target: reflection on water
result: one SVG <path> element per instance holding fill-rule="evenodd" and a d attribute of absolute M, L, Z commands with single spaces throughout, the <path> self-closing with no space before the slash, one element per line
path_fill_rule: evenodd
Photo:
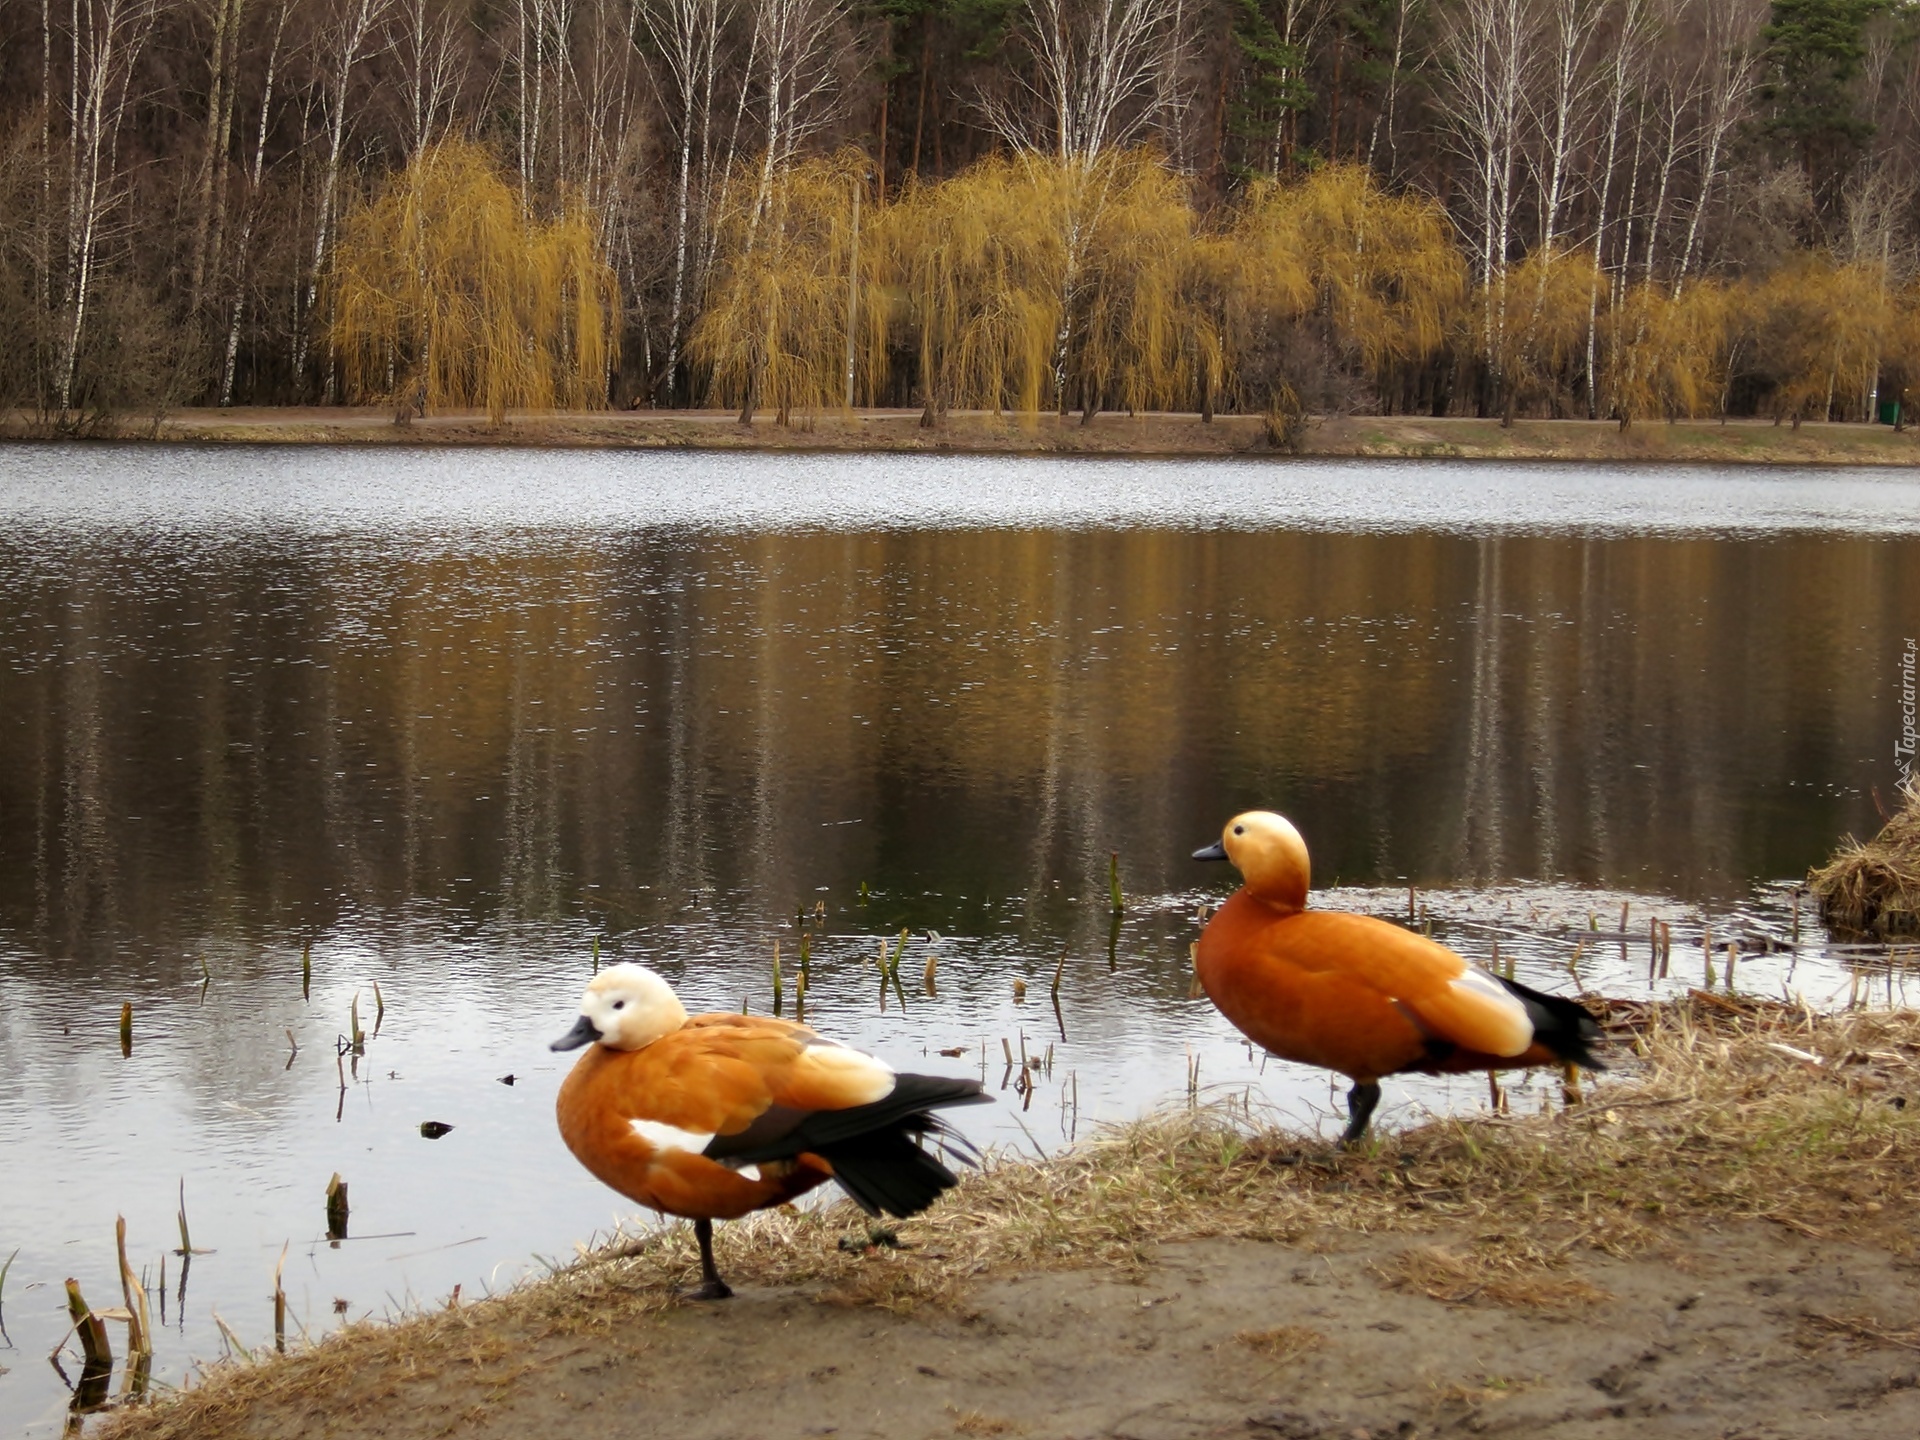
<path fill-rule="evenodd" d="M 213 1308 L 250 1344 L 269 1336 L 272 1263 L 290 1241 L 286 1288 L 305 1327 L 505 1281 L 622 1213 L 558 1146 L 549 1111 L 564 1059 L 546 1054 L 599 952 L 658 964 L 699 1008 L 770 1007 L 770 949 L 820 904 L 809 1019 L 907 1064 L 1003 1072 L 1000 1044 L 1054 1055 L 1034 1093 L 1004 1092 L 978 1133 L 1028 1151 L 1183 1091 L 1191 1051 L 1207 1084 L 1248 1087 L 1304 1124 L 1333 1105 L 1325 1076 L 1261 1063 L 1186 987 L 1196 908 L 1223 881 L 1183 858 L 1248 803 L 1284 808 L 1308 836 L 1329 903 L 1404 914 L 1409 883 L 1438 933 L 1483 958 L 1495 942 L 1539 983 L 1564 986 L 1576 942 L 1584 984 L 1646 989 L 1646 920 L 1667 917 L 1695 956 L 1668 984 L 1703 980 L 1702 925 L 1745 938 L 1738 984 L 1847 1000 L 1852 980 L 1821 947 L 1792 948 L 1790 881 L 1891 791 L 1893 659 L 1920 619 L 1920 486 L 1895 478 L 1576 470 L 665 457 L 32 450 L 0 459 L 0 1145 L 0 1256 L 22 1247 L 5 1291 L 0 1424 L 53 1427 L 66 1394 L 38 1358 L 57 1340 L 69 1273 L 98 1305 L 117 1303 L 112 1217 L 126 1214 L 134 1263 L 156 1281 L 183 1183 L 201 1255 L 170 1307 L 155 1378 L 221 1353 Z M 939 989 L 879 1008 L 875 949 L 907 930 L 909 976 L 937 949 Z M 1410 1082 L 1398 1114 L 1485 1100 L 1484 1084 Z M 335 1064 L 353 998 L 371 1027 L 375 981 L 386 1011 L 364 1058 Z M 352 1184 L 351 1239 L 328 1245 L 322 1191 L 335 1171 Z M 1104 873 L 1117 850 L 1130 909 L 1110 935 Z M 115 1028 L 123 1001 L 135 1005 L 133 1055 L 121 1058 Z M 1060 1013 L 1045 995 L 1064 948 Z"/>

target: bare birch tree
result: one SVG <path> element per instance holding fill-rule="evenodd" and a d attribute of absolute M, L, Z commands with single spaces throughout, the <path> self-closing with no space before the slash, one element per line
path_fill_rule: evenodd
<path fill-rule="evenodd" d="M 296 386 L 305 374 L 312 331 L 311 315 L 332 242 L 345 144 L 348 136 L 352 77 L 356 66 L 369 55 L 387 8 L 388 0 L 346 0 L 345 9 L 333 16 L 322 34 L 323 91 L 320 98 L 325 120 L 327 151 L 316 207 L 312 261 L 296 323 L 293 360 Z"/>
<path fill-rule="evenodd" d="M 71 0 L 71 79 L 66 108 L 68 144 L 66 256 L 54 389 L 62 420 L 72 412 L 76 373 L 97 284 L 103 246 L 127 196 L 120 135 L 130 105 L 133 77 L 161 9 L 162 0 Z"/>

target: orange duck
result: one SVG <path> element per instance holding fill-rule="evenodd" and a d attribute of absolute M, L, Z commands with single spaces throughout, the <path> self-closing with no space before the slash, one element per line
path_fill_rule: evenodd
<path fill-rule="evenodd" d="M 691 1298 L 724 1299 L 731 1293 L 715 1269 L 711 1223 L 780 1205 L 833 1178 L 869 1215 L 909 1216 L 927 1208 L 957 1177 L 918 1141 L 931 1136 L 937 1147 L 960 1155 L 961 1142 L 932 1111 L 989 1100 L 975 1081 L 895 1073 L 882 1061 L 829 1040 L 801 1024 L 735 1014 L 689 1016 L 672 990 L 655 972 L 631 963 L 609 967 L 589 982 L 575 1027 L 550 1047 L 558 1052 L 590 1045 L 561 1086 L 557 1102 L 559 1129 L 570 1150 L 593 1174 L 627 1197 L 660 1213 L 694 1219 L 703 1279 Z"/>
<path fill-rule="evenodd" d="M 1246 1036 L 1278 1057 L 1341 1072 L 1354 1081 L 1348 1098 L 1350 1120 L 1341 1143 L 1351 1146 L 1364 1134 L 1380 1097 L 1380 1077 L 1405 1072 L 1440 1074 L 1559 1064 L 1604 1068 L 1590 1051 L 1602 1031 L 1583 1006 L 1484 972 L 1440 944 L 1375 917 L 1307 909 L 1310 858 L 1292 823 L 1272 812 L 1250 811 L 1230 819 L 1219 842 L 1194 852 L 1194 860 L 1231 860 L 1245 881 L 1211 918 L 1197 943 L 1196 968 L 1201 985 L 1218 1009 Z"/>

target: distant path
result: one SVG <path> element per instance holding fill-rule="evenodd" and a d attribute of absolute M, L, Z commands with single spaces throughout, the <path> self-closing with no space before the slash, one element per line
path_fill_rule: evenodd
<path fill-rule="evenodd" d="M 953 411 L 934 427 L 921 428 L 919 409 L 832 411 L 782 427 L 767 411 L 746 426 L 730 411 L 515 412 L 497 428 L 481 413 L 437 414 L 396 426 L 391 407 L 238 407 L 173 411 L 158 423 L 128 418 L 118 432 L 121 438 L 188 443 L 482 445 L 572 448 L 661 448 L 1186 456 L 1278 456 L 1261 416 L 1221 416 L 1206 424 L 1195 413 L 1099 414 L 1088 425 L 1079 415 L 1022 417 Z M 1409 416 L 1352 416 L 1315 419 L 1296 453 L 1321 458 L 1421 458 L 1879 465 L 1920 465 L 1920 432 L 1853 423 L 1806 423 L 1799 430 L 1765 421 L 1641 422 L 1623 433 L 1610 421 L 1522 420 L 1505 429 L 1495 420 Z M 0 419 L 0 435 L 32 438 L 23 416 Z"/>

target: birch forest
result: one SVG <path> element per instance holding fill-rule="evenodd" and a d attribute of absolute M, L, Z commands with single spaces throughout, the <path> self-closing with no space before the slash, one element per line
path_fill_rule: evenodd
<path fill-rule="evenodd" d="M 0 0 L 0 407 L 76 432 L 108 416 L 189 406 L 391 403 L 399 415 L 451 408 L 721 407 L 790 424 L 841 406 L 913 406 L 933 426 L 949 411 L 1260 413 L 1278 438 L 1313 412 L 1650 419 L 1760 415 L 1784 422 L 1880 418 L 1920 380 L 1920 5 L 1906 0 L 300 0 Z"/>

